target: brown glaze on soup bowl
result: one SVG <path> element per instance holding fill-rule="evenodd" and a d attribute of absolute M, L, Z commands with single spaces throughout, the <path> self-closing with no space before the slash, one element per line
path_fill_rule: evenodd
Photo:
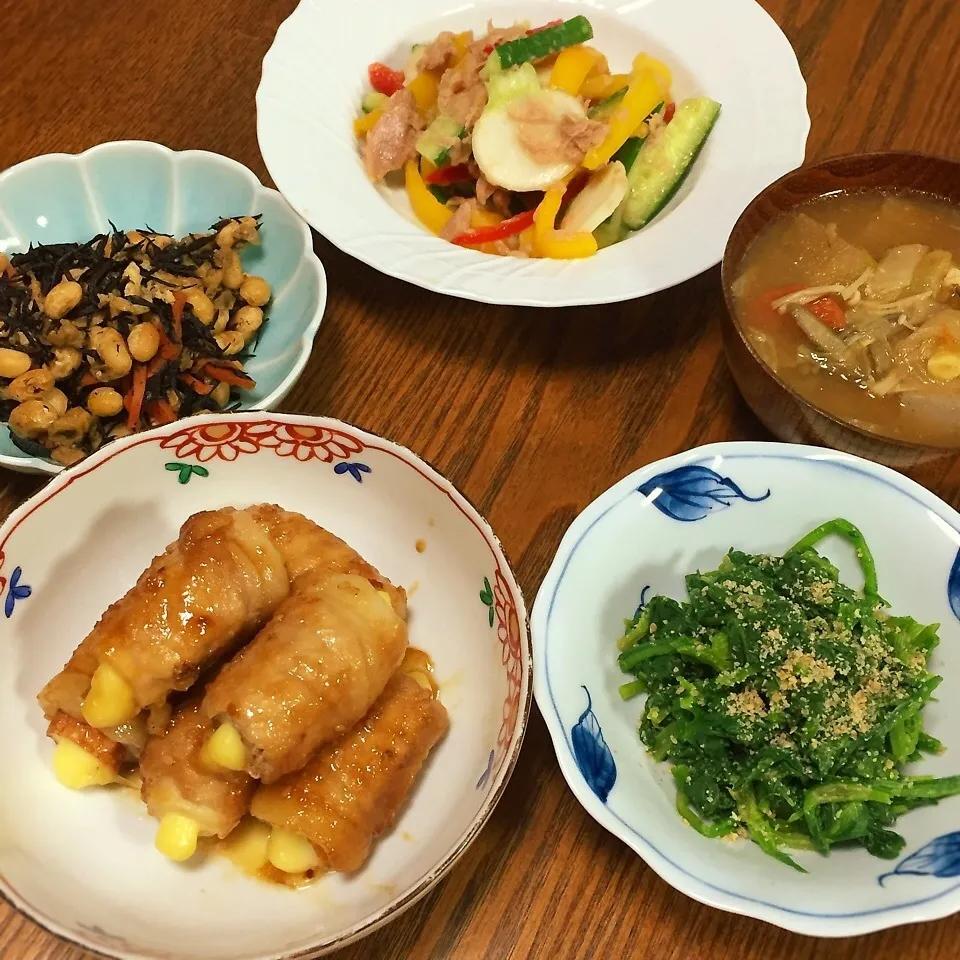
<path fill-rule="evenodd" d="M 897 467 L 939 458 L 957 458 L 960 445 L 947 447 L 910 442 L 858 426 L 832 415 L 800 395 L 766 364 L 744 333 L 738 318 L 732 289 L 751 243 L 773 220 L 814 200 L 833 194 L 870 192 L 924 194 L 960 208 L 960 161 L 904 151 L 841 156 L 799 168 L 771 184 L 742 212 L 728 240 L 722 263 L 722 282 L 727 310 L 723 326 L 724 345 L 729 367 L 744 398 L 762 423 L 781 440 L 828 446 Z"/>

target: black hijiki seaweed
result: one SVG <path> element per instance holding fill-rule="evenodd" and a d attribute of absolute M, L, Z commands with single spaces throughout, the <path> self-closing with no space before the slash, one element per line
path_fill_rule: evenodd
<path fill-rule="evenodd" d="M 37 366 L 48 363 L 54 359 L 54 347 L 44 339 L 54 324 L 34 301 L 28 281 L 34 277 L 43 296 L 74 271 L 83 271 L 78 280 L 84 295 L 67 318 L 82 320 L 105 308 L 100 299 L 115 295 L 136 306 L 147 307 L 156 316 L 168 340 L 180 344 L 196 358 L 222 362 L 226 358 L 211 329 L 200 322 L 190 304 L 184 304 L 178 336 L 170 303 L 122 293 L 128 264 L 136 262 L 144 283 L 151 282 L 175 289 L 180 285 L 156 274 L 161 271 L 176 277 L 196 278 L 198 266 L 213 259 L 218 232 L 237 218 L 222 218 L 210 227 L 210 233 L 191 236 L 159 246 L 148 235 L 135 244 L 109 220 L 111 232 L 99 234 L 84 243 L 31 244 L 26 251 L 10 256 L 15 278 L 0 272 L 0 345 L 27 352 Z M 175 359 L 156 365 L 144 388 L 144 403 L 173 399 L 179 417 L 207 410 L 237 410 L 241 405 L 239 398 L 221 409 L 209 394 L 201 395 L 183 385 L 179 361 Z M 86 349 L 80 368 L 56 383 L 71 403 L 83 406 L 90 391 L 100 386 L 111 386 L 125 393 L 130 387 L 130 376 L 110 383 L 88 382 L 87 371 L 100 360 Z M 126 410 L 114 417 L 102 419 L 83 447 L 90 451 L 115 438 L 109 435 L 114 428 L 126 425 Z M 110 322 L 125 338 L 142 316 L 121 311 Z M 10 435 L 19 448 L 32 456 L 49 457 L 49 451 L 39 442 Z M 242 363 L 252 357 L 266 324 L 243 352 L 228 359 Z M 0 399 L 0 419 L 7 421 L 16 402 Z M 157 234 L 149 225 L 136 232 L 143 234 Z M 150 266 L 139 263 L 136 256 L 147 256 Z M 259 224 L 263 215 L 251 216 Z"/>

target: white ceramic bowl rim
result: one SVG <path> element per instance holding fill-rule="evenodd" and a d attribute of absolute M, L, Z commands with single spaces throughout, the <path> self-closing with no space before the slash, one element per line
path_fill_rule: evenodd
<path fill-rule="evenodd" d="M 510 779 L 519 756 L 532 702 L 532 646 L 523 596 L 501 542 L 483 516 L 452 483 L 419 456 L 407 448 L 341 420 L 327 417 L 248 411 L 231 415 L 192 417 L 111 442 L 67 472 L 62 473 L 13 511 L 0 527 L 0 560 L 6 543 L 17 527 L 42 505 L 74 481 L 134 447 L 170 437 L 203 425 L 284 424 L 296 427 L 326 428 L 335 432 L 344 428 L 367 448 L 382 451 L 413 467 L 421 476 L 436 487 L 466 517 L 486 541 L 514 603 L 519 630 L 518 704 L 506 751 L 495 761 L 491 752 L 489 772 L 494 782 L 476 816 L 444 858 L 411 887 L 398 895 L 377 912 L 327 941 L 284 956 L 284 960 L 303 960 L 342 947 L 373 932 L 412 906 L 446 875 L 479 834 L 496 807 Z M 105 953 L 102 947 L 84 941 L 24 900 L 0 873 L 0 895 L 48 931 L 99 956 L 123 959 L 138 956 L 124 951 Z"/>
<path fill-rule="evenodd" d="M 145 155 L 163 156 L 174 162 L 188 160 L 195 157 L 213 161 L 235 173 L 248 183 L 254 195 L 271 195 L 289 211 L 291 222 L 297 225 L 303 244 L 303 260 L 313 268 L 318 280 L 319 299 L 316 311 L 301 335 L 299 352 L 294 363 L 277 387 L 262 398 L 258 406 L 268 411 L 280 404 L 298 380 L 310 357 L 313 344 L 325 311 L 327 295 L 326 275 L 322 263 L 313 251 L 312 237 L 309 226 L 301 219 L 277 190 L 264 186 L 252 171 L 237 160 L 210 151 L 198 150 L 174 150 L 157 142 L 138 140 L 117 140 L 101 143 L 76 154 L 52 153 L 29 158 L 0 172 L 0 185 L 27 170 L 57 161 L 64 161 L 80 164 L 87 159 L 128 153 L 133 150 Z M 55 462 L 23 453 L 19 458 L 0 454 L 0 465 L 19 471 L 41 473 L 55 475 L 66 469 Z M 90 199 L 92 188 L 84 175 L 85 188 Z M 297 275 L 295 271 L 287 283 L 292 283 Z M 89 237 L 79 237 L 76 242 L 84 242 Z M 135 225 L 130 224 L 120 229 L 133 229 Z M 275 296 L 283 291 L 274 291 Z"/>
<path fill-rule="evenodd" d="M 582 10 L 594 20 L 597 46 L 611 57 L 614 69 L 625 69 L 640 45 L 673 66 L 675 97 L 712 96 L 723 104 L 720 118 L 697 164 L 667 208 L 643 232 L 581 261 L 495 257 L 440 241 L 414 220 L 401 187 L 370 184 L 363 171 L 352 126 L 371 61 L 402 57 L 401 49 L 439 29 L 480 29 L 489 16 L 502 23 L 525 18 L 541 23 L 570 12 L 571 3 L 560 0 L 520 0 L 458 6 L 446 0 L 409 0 L 405 3 L 359 0 L 341 7 L 328 0 L 303 0 L 280 28 L 266 57 L 256 97 L 258 138 L 263 158 L 275 182 L 299 214 L 342 250 L 383 273 L 441 293 L 487 303 L 547 307 L 617 302 L 667 289 L 719 263 L 730 231 L 745 205 L 767 185 L 803 162 L 809 126 L 805 85 L 793 49 L 773 19 L 753 0 L 649 0 L 624 4 L 616 0 L 594 0 Z M 316 97 L 304 113 L 304 97 Z"/>
<path fill-rule="evenodd" d="M 740 460 L 817 460 L 834 468 L 870 477 L 906 496 L 941 519 L 960 538 L 960 514 L 916 482 L 883 465 L 821 447 L 771 442 L 721 442 L 698 447 L 646 465 L 635 471 L 601 494 L 576 518 L 563 536 L 554 560 L 540 588 L 530 617 L 535 652 L 534 675 L 536 699 L 545 719 L 563 774 L 574 794 L 592 817 L 638 852 L 662 879 L 702 903 L 767 921 L 796 932 L 824 936 L 847 936 L 920 920 L 936 919 L 953 914 L 959 908 L 947 898 L 960 889 L 960 881 L 932 895 L 881 908 L 850 912 L 823 913 L 787 907 L 709 883 L 667 854 L 656 840 L 638 831 L 597 798 L 575 761 L 571 742 L 561 718 L 547 670 L 551 618 L 556 597 L 572 558 L 593 527 L 646 480 L 682 466 L 705 465 L 721 455 L 724 462 Z M 849 931 L 833 925 L 814 931 L 800 918 L 825 921 L 868 920 Z M 902 911 L 929 905 L 933 908 L 912 916 L 902 916 Z"/>

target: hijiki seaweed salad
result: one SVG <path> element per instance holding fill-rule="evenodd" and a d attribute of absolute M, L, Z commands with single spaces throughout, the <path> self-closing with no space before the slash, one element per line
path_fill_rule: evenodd
<path fill-rule="evenodd" d="M 674 102 L 670 68 L 645 53 L 638 53 L 627 73 L 613 74 L 603 53 L 590 45 L 594 29 L 585 16 L 534 26 L 525 21 L 503 29 L 489 24 L 484 34 L 442 32 L 427 43 L 416 44 L 402 70 L 377 62 L 367 69 L 371 90 L 364 95 L 354 129 L 363 144 L 364 167 L 374 182 L 402 169 L 412 212 L 432 232 L 454 244 L 497 255 L 567 259 L 587 257 L 646 225 L 667 203 L 689 171 L 718 118 L 721 104 L 703 97 Z"/>
<path fill-rule="evenodd" d="M 687 576 L 687 603 L 656 595 L 630 622 L 619 644 L 620 669 L 636 678 L 620 687 L 623 699 L 647 692 L 639 729 L 640 739 L 656 760 L 671 762 L 679 814 L 706 837 L 748 836 L 767 854 L 802 871 L 787 849 L 829 852 L 833 846 L 858 846 L 879 857 L 896 858 L 905 842 L 891 827 L 904 812 L 960 793 L 960 775 L 938 779 L 905 773 L 905 765 L 943 748 L 923 727 L 922 712 L 942 678 L 928 672 L 928 658 L 938 642 L 938 625 L 889 614 L 878 592 L 874 560 L 859 529 L 839 518 L 819 526 L 780 557 L 730 551 L 716 570 Z M 840 582 L 838 570 L 813 547 L 831 533 L 841 535 L 853 543 L 866 579 L 862 593 Z"/>
<path fill-rule="evenodd" d="M 177 239 L 148 229 L 101 234 L 86 242 L 39 245 L 10 257 L 0 253 L 0 418 L 8 423 L 14 443 L 30 455 L 47 456 L 61 465 L 72 465 L 110 440 L 193 414 L 233 407 L 240 391 L 255 388 L 255 381 L 242 369 L 262 331 L 271 290 L 264 278 L 245 274 L 238 255 L 245 243 L 259 244 L 259 216 L 220 219 L 208 232 Z"/>

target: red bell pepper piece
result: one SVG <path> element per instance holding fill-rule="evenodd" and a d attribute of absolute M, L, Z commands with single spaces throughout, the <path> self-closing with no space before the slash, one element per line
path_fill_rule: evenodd
<path fill-rule="evenodd" d="M 473 180 L 474 178 L 466 164 L 462 164 L 452 166 L 440 167 L 424 177 L 425 183 L 436 185 L 447 185 L 459 182 Z"/>
<path fill-rule="evenodd" d="M 664 110 L 663 120 L 665 124 L 669 124 L 675 115 L 676 109 L 676 102 L 668 102 Z"/>
<path fill-rule="evenodd" d="M 380 62 L 373 62 L 368 69 L 368 75 L 370 83 L 374 90 L 387 96 L 391 96 L 403 88 L 405 81 L 405 74 L 401 71 L 397 71 Z"/>
<path fill-rule="evenodd" d="M 504 239 L 519 233 L 534 223 L 534 210 L 522 213 L 493 226 L 476 228 L 459 235 L 451 240 L 455 244 L 465 246 L 472 246 Z"/>

